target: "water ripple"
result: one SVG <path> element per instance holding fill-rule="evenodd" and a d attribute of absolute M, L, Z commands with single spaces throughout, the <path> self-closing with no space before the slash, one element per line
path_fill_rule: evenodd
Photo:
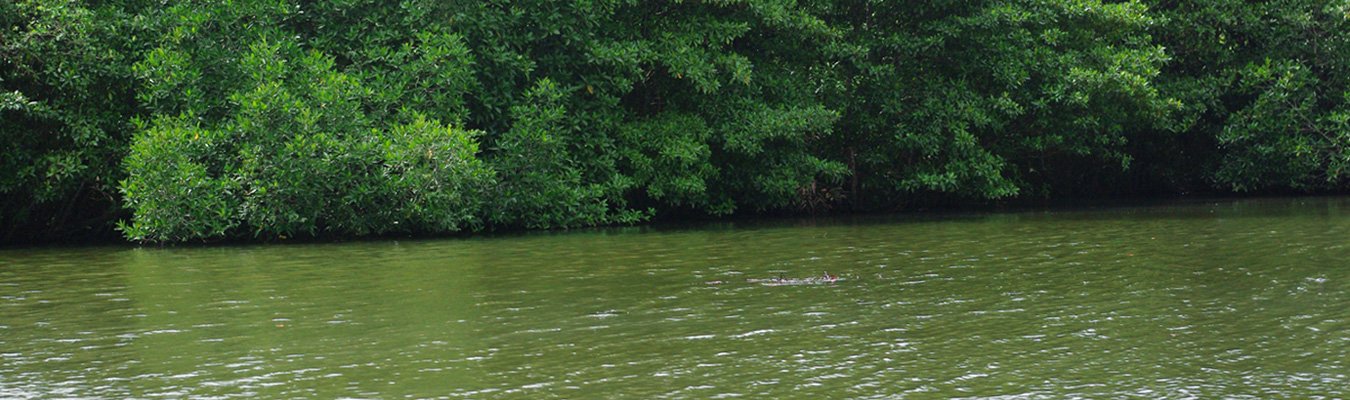
<path fill-rule="evenodd" d="M 1333 398 L 1349 396 L 1346 359 L 1350 359 L 1350 257 L 1350 200 L 1328 198 L 1185 204 L 1117 209 L 954 216 L 913 221 L 806 221 L 681 229 L 642 228 L 429 241 L 135 250 L 108 248 L 0 251 L 0 398 L 250 397 L 583 398 L 971 398 L 1004 399 L 1079 398 Z M 830 284 L 764 286 L 746 280 L 820 277 L 823 271 L 843 278 Z"/>

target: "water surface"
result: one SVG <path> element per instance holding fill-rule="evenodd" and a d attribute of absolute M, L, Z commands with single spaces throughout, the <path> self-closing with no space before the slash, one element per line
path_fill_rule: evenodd
<path fill-rule="evenodd" d="M 1315 198 L 1204 202 L 1043 212 L 718 224 L 689 228 L 635 228 L 462 239 L 204 248 L 101 248 L 0 250 L 0 398 L 993 398 L 1344 398 L 1350 390 L 1350 198 Z M 746 279 L 816 277 L 827 271 L 842 278 L 833 284 L 764 286 Z"/>

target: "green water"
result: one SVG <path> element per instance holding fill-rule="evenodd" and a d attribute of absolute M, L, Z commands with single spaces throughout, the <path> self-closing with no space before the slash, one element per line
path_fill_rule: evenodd
<path fill-rule="evenodd" d="M 640 228 L 447 240 L 198 248 L 103 248 L 0 250 L 0 398 L 953 398 L 1343 398 L 1350 390 L 1350 198 L 1315 198 L 1206 202 L 1048 212 L 744 223 L 682 228 Z M 767 286 L 746 279 L 814 277 L 826 271 L 842 278 L 834 284 Z"/>

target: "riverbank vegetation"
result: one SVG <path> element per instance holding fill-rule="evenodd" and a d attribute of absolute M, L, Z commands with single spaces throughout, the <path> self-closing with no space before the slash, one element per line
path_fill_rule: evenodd
<path fill-rule="evenodd" d="M 449 232 L 515 228 L 559 228 L 634 222 L 665 215 L 891 210 L 943 203 L 1191 193 L 1329 192 L 1350 189 L 1350 2 L 1304 0 L 1207 2 L 1058 0 L 926 2 L 747 0 L 707 1 L 385 1 L 193 0 L 179 2 L 19 0 L 0 5 L 0 241 L 46 240 L 118 233 L 133 241 L 158 242 Z"/>

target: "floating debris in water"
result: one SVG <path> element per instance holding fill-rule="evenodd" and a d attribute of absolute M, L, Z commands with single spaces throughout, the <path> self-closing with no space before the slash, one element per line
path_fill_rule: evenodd
<path fill-rule="evenodd" d="M 755 283 L 767 286 L 809 285 L 831 284 L 841 280 L 837 275 L 832 275 L 826 272 L 820 276 L 801 278 L 788 278 L 780 276 L 776 278 L 762 279 L 758 279 L 752 278 L 747 280 L 748 283 Z"/>

